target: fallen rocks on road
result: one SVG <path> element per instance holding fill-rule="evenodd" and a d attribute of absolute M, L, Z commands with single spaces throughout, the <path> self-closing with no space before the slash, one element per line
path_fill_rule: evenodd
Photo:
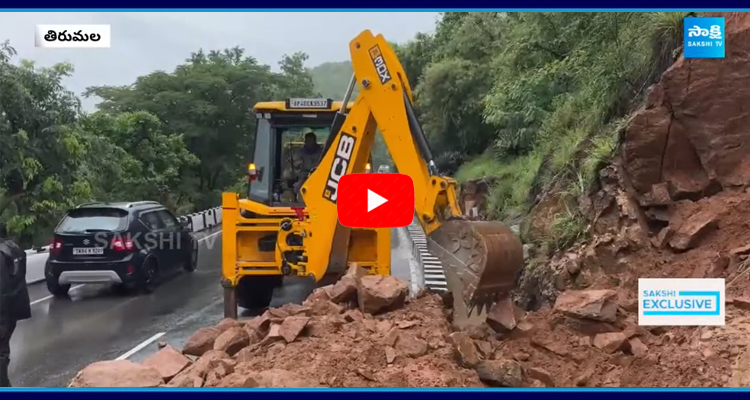
<path fill-rule="evenodd" d="M 125 360 L 118 360 L 114 361 L 102 361 L 91 364 L 82 370 L 73 378 L 68 386 L 74 388 L 97 387 L 155 387 L 162 386 L 164 383 L 162 376 L 158 370 L 149 366 L 141 365 Z"/>
<path fill-rule="evenodd" d="M 195 332 L 188 340 L 184 347 L 182 352 L 187 355 L 197 356 L 199 357 L 208 351 L 213 349 L 216 340 L 221 333 L 220 330 L 213 327 L 204 327 Z"/>
<path fill-rule="evenodd" d="M 396 278 L 364 275 L 364 270 L 354 267 L 337 283 L 317 290 L 301 305 L 290 304 L 267 310 L 262 316 L 240 321 L 225 319 L 214 326 L 201 328 L 190 337 L 181 352 L 167 345 L 140 365 L 128 362 L 117 370 L 130 369 L 139 382 L 136 386 L 206 387 L 482 387 L 487 385 L 480 380 L 476 365 L 491 356 L 492 346 L 487 342 L 478 346 L 467 334 L 458 332 L 462 351 L 466 353 L 467 361 L 462 365 L 456 363 L 455 349 L 448 343 L 451 330 L 440 296 L 427 293 L 416 299 L 407 300 L 408 285 Z M 96 363 L 81 370 L 74 383 L 85 386 L 129 385 L 130 381 L 124 373 L 113 374 L 124 382 L 118 382 L 99 371 L 103 368 Z M 506 385 L 520 382 L 513 369 L 509 378 L 494 376 L 492 385 Z M 494 360 L 489 366 L 494 366 L 500 361 Z"/>
<path fill-rule="evenodd" d="M 180 352 L 169 345 L 165 345 L 161 350 L 144 360 L 142 365 L 156 369 L 160 373 L 163 380 L 168 381 L 193 363 L 191 360 Z"/>

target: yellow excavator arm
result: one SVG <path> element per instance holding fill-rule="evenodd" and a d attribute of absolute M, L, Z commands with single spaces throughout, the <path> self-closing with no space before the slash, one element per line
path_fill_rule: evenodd
<path fill-rule="evenodd" d="M 336 116 L 319 165 L 307 178 L 300 191 L 308 215 L 285 228 L 303 237 L 304 244 L 297 249 L 305 253 L 293 268 L 319 281 L 331 267 L 341 271 L 347 264 L 351 229 L 338 224 L 336 205 L 338 181 L 344 174 L 364 173 L 374 142 L 376 130 L 380 131 L 398 171 L 411 177 L 414 184 L 416 216 L 428 237 L 428 248 L 455 277 L 451 290 L 471 306 L 488 306 L 508 296 L 523 262 L 521 242 L 509 229 L 496 222 L 473 222 L 465 220 L 458 204 L 455 179 L 439 176 L 425 136 L 414 114 L 412 92 L 403 68 L 394 52 L 382 35 L 374 35 L 366 29 L 350 42 L 351 59 L 354 73 L 343 102 L 348 102 L 355 85 L 359 86 L 359 93 L 350 111 L 342 110 Z M 284 248 L 284 226 L 278 241 Z"/>

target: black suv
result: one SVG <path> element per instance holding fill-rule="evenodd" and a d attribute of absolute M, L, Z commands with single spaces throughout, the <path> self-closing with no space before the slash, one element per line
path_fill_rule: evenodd
<path fill-rule="evenodd" d="M 174 268 L 183 268 L 190 273 L 197 268 L 198 243 L 189 228 L 182 225 L 174 215 L 158 202 L 142 201 L 127 203 L 87 203 L 69 211 L 56 227 L 45 267 L 46 284 L 50 293 L 56 296 L 66 296 L 72 284 L 97 283 L 114 284 L 116 289 L 127 291 L 134 289 L 145 294 L 153 291 L 160 275 Z"/>

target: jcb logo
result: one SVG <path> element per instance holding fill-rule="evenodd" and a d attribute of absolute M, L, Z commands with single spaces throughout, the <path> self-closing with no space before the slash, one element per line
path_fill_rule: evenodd
<path fill-rule="evenodd" d="M 356 140 L 355 137 L 342 132 L 339 140 L 334 158 L 325 188 L 324 187 L 323 197 L 336 204 L 338 183 L 341 177 L 346 174 L 353 151 Z"/>
<path fill-rule="evenodd" d="M 379 77 L 381 84 L 384 84 L 390 81 L 391 79 L 390 73 L 381 53 L 381 52 L 377 45 L 369 50 L 369 53 Z"/>

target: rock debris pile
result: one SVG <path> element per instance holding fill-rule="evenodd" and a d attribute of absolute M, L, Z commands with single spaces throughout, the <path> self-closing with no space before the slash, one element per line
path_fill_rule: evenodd
<path fill-rule="evenodd" d="M 520 386 L 523 380 L 523 367 L 517 360 L 492 358 L 493 350 L 499 344 L 485 328 L 471 332 L 451 332 L 441 296 L 427 293 L 415 299 L 408 299 L 408 285 L 394 277 L 368 276 L 354 265 L 337 284 L 317 289 L 302 305 L 289 304 L 268 310 L 261 316 L 244 321 L 225 319 L 214 326 L 201 328 L 190 337 L 181 351 L 167 345 L 140 364 L 129 361 L 100 361 L 87 366 L 72 379 L 70 387 L 340 387 L 459 387 Z"/>

